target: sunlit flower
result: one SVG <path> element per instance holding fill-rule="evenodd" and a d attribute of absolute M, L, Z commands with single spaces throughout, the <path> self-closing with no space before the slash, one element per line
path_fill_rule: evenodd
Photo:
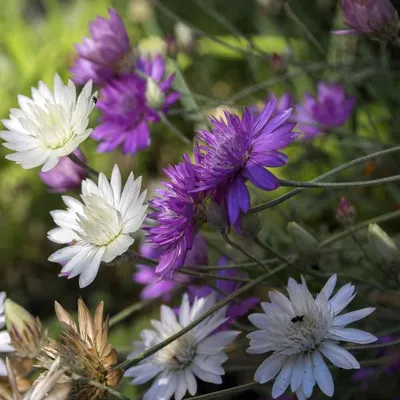
<path fill-rule="evenodd" d="M 103 316 L 104 306 L 103 302 L 98 304 L 93 318 L 82 299 L 78 299 L 78 317 L 79 325 L 77 326 L 73 319 L 59 303 L 55 302 L 55 308 L 58 319 L 63 328 L 61 335 L 60 342 L 50 340 L 50 344 L 44 348 L 45 353 L 53 359 L 60 358 L 60 367 L 64 368 L 68 371 L 69 375 L 74 374 L 107 386 L 114 386 L 118 383 L 122 376 L 123 371 L 119 369 L 113 369 L 117 361 L 117 357 L 115 349 L 108 342 L 108 331 L 109 317 L 103 322 Z M 98 400 L 106 398 L 107 392 L 103 389 L 82 381 L 72 380 L 72 387 L 69 394 L 71 399 L 90 400 Z M 68 377 L 64 376 L 63 381 L 68 380 Z"/>
<path fill-rule="evenodd" d="M 195 166 L 190 161 L 188 157 L 184 154 L 184 162 L 180 163 L 175 166 L 169 166 L 164 172 L 170 178 L 170 182 L 163 183 L 166 189 L 158 190 L 160 197 L 155 197 L 151 202 L 152 208 L 156 210 L 148 216 L 156 221 L 156 225 L 148 228 L 148 240 L 156 246 L 161 248 L 161 254 L 156 272 L 163 276 L 170 275 L 183 266 L 187 252 L 192 248 L 195 236 L 205 220 L 205 208 L 204 197 L 202 193 L 194 193 L 192 192 L 198 182 Z"/>
<path fill-rule="evenodd" d="M 138 151 L 147 148 L 150 144 L 150 124 L 159 121 L 159 111 L 165 113 L 172 104 L 178 100 L 179 92 L 169 92 L 174 78 L 173 74 L 164 80 L 165 64 L 160 54 L 153 59 L 142 57 L 137 64 L 137 69 L 141 71 L 141 75 L 133 74 L 128 74 L 112 81 L 101 90 L 99 99 L 96 106 L 102 113 L 99 126 L 94 129 L 92 137 L 101 142 L 98 147 L 98 152 L 109 152 L 122 145 L 123 153 L 134 154 Z"/>
<path fill-rule="evenodd" d="M 88 179 L 82 182 L 82 202 L 68 196 L 63 196 L 64 203 L 68 206 L 67 210 L 58 210 L 50 212 L 58 227 L 48 232 L 49 239 L 55 243 L 72 244 L 55 252 L 49 257 L 49 261 L 64 264 L 60 274 L 70 278 L 80 275 L 79 284 L 81 288 L 87 286 L 95 279 L 101 262 L 110 262 L 127 251 L 135 240 L 130 236 L 140 228 L 145 217 L 147 206 L 143 205 L 147 191 L 140 193 L 141 183 L 141 177 L 134 180 L 133 172 L 130 174 L 123 191 L 121 187 L 121 176 L 118 166 L 114 165 L 110 183 L 104 175 L 100 173 L 97 186 L 92 180 Z"/>
<path fill-rule="evenodd" d="M 305 139 L 310 139 L 323 133 L 329 129 L 341 127 L 349 118 L 355 106 L 356 102 L 355 96 L 347 97 L 344 88 L 340 85 L 321 82 L 318 85 L 318 94 L 315 98 L 309 94 L 305 94 L 303 103 L 296 106 L 296 113 L 294 118 L 298 123 L 297 127 L 303 134 Z"/>
<path fill-rule="evenodd" d="M 86 169 L 78 165 L 68 157 L 63 157 L 54 168 L 49 171 L 40 173 L 40 177 L 46 185 L 50 187 L 50 191 L 57 193 L 60 193 L 75 189 L 80 188 L 82 180 L 88 178 L 88 173 Z M 86 161 L 81 151 L 77 148 L 73 153 L 84 162 Z"/>
<path fill-rule="evenodd" d="M 287 163 L 288 157 L 279 150 L 287 146 L 297 137 L 297 133 L 293 132 L 295 124 L 287 122 L 292 113 L 292 109 L 287 109 L 273 117 L 277 104 L 277 98 L 266 105 L 265 109 L 256 117 L 249 109 L 245 108 L 241 117 L 225 111 L 225 120 L 210 119 L 213 127 L 212 132 L 206 131 L 199 131 L 198 138 L 206 143 L 199 145 L 198 158 L 199 183 L 197 185 L 197 190 L 214 193 L 215 198 L 225 200 L 227 206 L 230 223 L 234 225 L 239 221 L 240 212 L 247 213 L 250 206 L 250 194 L 245 183 L 248 180 L 260 189 L 269 191 L 279 188 L 279 179 L 264 167 L 280 167 Z"/>
<path fill-rule="evenodd" d="M 361 364 L 346 350 L 338 345 L 338 341 L 343 341 L 364 344 L 373 342 L 378 339 L 371 334 L 358 329 L 346 328 L 350 323 L 360 320 L 373 312 L 375 308 L 368 308 L 338 315 L 354 298 L 354 286 L 349 283 L 344 286 L 331 298 L 337 278 L 334 274 L 327 282 L 314 300 L 303 277 L 301 285 L 291 278 L 288 282 L 288 290 L 289 298 L 277 291 L 268 293 L 271 303 L 260 303 L 265 314 L 250 314 L 249 319 L 259 330 L 249 334 L 250 344 L 247 352 L 253 354 L 262 354 L 268 352 L 272 352 L 257 369 L 254 379 L 261 383 L 266 383 L 276 377 L 272 390 L 272 397 L 276 398 L 283 394 L 290 384 L 291 391 L 296 393 L 299 400 L 303 400 L 311 397 L 315 383 L 319 386 L 323 393 L 332 398 L 334 391 L 334 385 L 332 377 L 323 357 L 327 358 L 338 367 L 346 369 L 359 369 Z"/>
<path fill-rule="evenodd" d="M 61 158 L 69 155 L 90 135 L 92 130 L 87 128 L 90 114 L 94 105 L 92 97 L 92 85 L 91 80 L 86 84 L 77 99 L 75 86 L 70 80 L 65 87 L 60 77 L 56 74 L 54 78 L 54 86 L 53 93 L 45 83 L 39 82 L 38 89 L 32 87 L 32 99 L 21 95 L 17 96 L 20 109 L 10 109 L 10 119 L 1 121 L 8 130 L 0 132 L 0 137 L 6 141 L 2 144 L 7 148 L 16 152 L 6 155 L 7 159 L 14 161 L 26 169 L 42 166 L 42 171 L 48 171 L 55 167 Z"/>
<path fill-rule="evenodd" d="M 141 298 L 144 299 L 155 298 L 160 297 L 163 301 L 167 302 L 171 300 L 174 293 L 174 289 L 180 284 L 188 283 L 190 280 L 190 276 L 177 273 L 172 276 L 166 276 L 163 280 L 161 275 L 157 273 L 155 267 L 144 265 L 137 265 L 138 272 L 134 273 L 134 279 L 136 282 L 145 286 L 141 293 Z M 192 249 L 187 252 L 184 263 L 188 265 L 207 265 L 208 263 L 207 246 L 204 238 L 199 232 L 194 239 Z M 158 260 L 162 253 L 163 249 L 145 241 L 140 247 L 140 254 L 145 257 L 155 260 Z"/>
<path fill-rule="evenodd" d="M 114 9 L 109 9 L 109 19 L 98 17 L 90 23 L 90 28 L 91 38 L 83 38 L 83 43 L 75 45 L 78 55 L 71 70 L 74 82 L 83 85 L 90 79 L 96 84 L 100 85 L 105 83 L 120 73 L 128 72 L 133 69 L 134 61 L 133 54 L 125 26 L 121 18 Z"/>
<path fill-rule="evenodd" d="M 389 40 L 396 39 L 399 29 L 400 24 L 398 14 L 390 0 L 341 0 L 341 5 L 345 24 L 352 30 L 348 31 L 343 31 L 333 32 L 336 34 L 347 34 L 356 33 L 365 34 L 380 40 Z"/>
<path fill-rule="evenodd" d="M 143 400 L 152 400 L 157 399 L 170 400 L 175 394 L 175 400 L 181 400 L 187 392 L 194 396 L 197 391 L 197 378 L 203 381 L 218 384 L 222 383 L 222 376 L 225 372 L 222 365 L 228 358 L 223 349 L 232 343 L 240 332 L 234 331 L 222 331 L 215 334 L 215 330 L 227 320 L 225 316 L 227 307 L 223 307 L 214 313 L 190 331 L 137 365 L 127 370 L 124 376 L 134 378 L 131 383 L 136 385 L 145 383 L 155 378 L 150 388 L 143 396 Z M 188 296 L 184 294 L 178 317 L 173 310 L 165 305 L 161 306 L 161 321 L 152 321 L 155 330 L 143 330 L 141 334 L 142 341 L 135 343 L 136 351 L 128 356 L 130 358 L 138 352 L 148 349 L 173 335 L 209 310 L 215 303 L 215 295 L 211 295 L 206 298 L 196 298 L 191 308 Z"/>
<path fill-rule="evenodd" d="M 11 344 L 11 339 L 9 333 L 5 330 L 0 331 L 0 353 L 6 353 L 14 351 L 14 349 Z M 0 329 L 4 328 L 5 324 L 4 305 L 6 294 L 5 292 L 0 292 Z M 2 358 L 0 358 L 0 376 L 7 376 L 7 371 L 6 366 Z"/>

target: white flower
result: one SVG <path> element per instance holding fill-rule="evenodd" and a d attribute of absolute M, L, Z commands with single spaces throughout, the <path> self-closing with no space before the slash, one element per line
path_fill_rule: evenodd
<path fill-rule="evenodd" d="M 373 312 L 375 308 L 369 308 L 338 315 L 355 297 L 354 286 L 349 283 L 344 286 L 331 298 L 337 278 L 334 274 L 314 300 L 303 278 L 301 284 L 290 278 L 288 284 L 289 299 L 281 293 L 276 291 L 268 293 L 271 303 L 261 303 L 264 313 L 250 314 L 249 319 L 259 330 L 249 334 L 250 346 L 246 352 L 253 354 L 272 353 L 258 368 L 255 374 L 255 380 L 261 383 L 268 382 L 276 376 L 272 391 L 272 397 L 276 398 L 282 395 L 289 385 L 300 400 L 310 398 L 316 383 L 324 393 L 331 397 L 334 392 L 334 383 L 330 372 L 322 356 L 326 356 L 335 366 L 346 369 L 356 369 L 360 368 L 358 361 L 346 350 L 338 345 L 337 341 L 344 341 L 362 344 L 374 342 L 377 338 L 369 333 L 357 329 L 347 328 L 348 324 L 361 319 Z"/>
<path fill-rule="evenodd" d="M 7 353 L 15 350 L 11 345 L 11 340 L 8 332 L 4 330 L 5 331 L 0 331 L 0 353 Z M 0 330 L 5 326 L 4 303 L 6 296 L 6 292 L 0 292 Z M 0 357 L 0 376 L 7 376 L 7 370 L 4 362 Z"/>
<path fill-rule="evenodd" d="M 42 171 L 48 171 L 56 165 L 61 157 L 67 156 L 77 149 L 80 143 L 84 141 L 90 134 L 92 130 L 87 128 L 89 120 L 88 118 L 94 106 L 94 102 L 92 98 L 92 81 L 87 82 L 77 99 L 76 94 L 76 88 L 70 79 L 65 87 L 61 79 L 56 73 L 54 80 L 54 88 L 53 93 L 44 82 L 39 82 L 38 88 L 31 88 L 32 99 L 21 95 L 17 96 L 20 109 L 10 109 L 10 119 L 1 121 L 8 130 L 0 132 L 0 137 L 6 141 L 2 144 L 7 148 L 16 152 L 6 156 L 6 158 L 20 164 L 23 168 L 28 169 L 42 165 Z"/>
<path fill-rule="evenodd" d="M 188 391 L 191 395 L 195 395 L 197 388 L 196 377 L 206 382 L 221 384 L 224 373 L 222 365 L 228 358 L 223 351 L 226 346 L 232 343 L 240 332 L 234 331 L 222 331 L 215 333 L 215 330 L 227 321 L 226 312 L 226 306 L 217 311 L 190 331 L 139 364 L 128 369 L 125 374 L 126 377 L 133 377 L 132 384 L 143 384 L 154 378 L 155 379 L 150 388 L 144 395 L 143 400 L 170 400 L 174 394 L 176 400 L 181 400 Z M 196 298 L 191 308 L 187 294 L 184 294 L 180 308 L 178 318 L 170 307 L 161 305 L 161 321 L 151 321 L 156 331 L 150 330 L 144 330 L 141 334 L 142 342 L 136 342 L 137 351 L 129 355 L 128 358 L 161 342 L 176 333 L 209 310 L 216 302 L 215 293 L 205 298 Z"/>
<path fill-rule="evenodd" d="M 146 194 L 145 190 L 140 195 L 141 183 L 141 177 L 134 180 L 133 172 L 130 174 L 123 191 L 121 187 L 121 176 L 118 166 L 115 165 L 112 172 L 111 182 L 100 172 L 97 186 L 90 178 L 82 181 L 82 202 L 68 196 L 63 196 L 64 203 L 68 206 L 67 210 L 58 210 L 50 212 L 54 220 L 59 227 L 48 232 L 49 239 L 56 243 L 67 244 L 71 243 L 71 245 L 58 250 L 49 257 L 49 261 L 64 264 L 60 275 L 70 278 L 80 275 L 79 283 L 80 287 L 86 287 L 93 281 L 97 274 L 101 261 L 108 263 L 127 251 L 134 241 L 130 235 L 140 228 L 145 217 L 147 206 L 143 204 Z"/>

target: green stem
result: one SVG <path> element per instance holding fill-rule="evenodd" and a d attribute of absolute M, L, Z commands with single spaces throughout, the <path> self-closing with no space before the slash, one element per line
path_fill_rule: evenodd
<path fill-rule="evenodd" d="M 346 350 L 360 350 L 378 348 L 389 347 L 395 345 L 399 345 L 400 343 L 400 339 L 399 339 L 386 343 L 377 343 L 368 345 L 352 346 L 345 346 Z"/>
<path fill-rule="evenodd" d="M 266 266 L 263 264 L 257 259 L 246 251 L 245 249 L 235 242 L 232 241 L 225 230 L 221 230 L 221 235 L 225 242 L 229 245 L 243 254 L 248 258 L 252 260 L 259 266 L 263 269 L 265 270 Z"/>
<path fill-rule="evenodd" d="M 214 392 L 208 394 L 192 397 L 191 396 L 190 400 L 208 400 L 215 399 L 244 392 L 251 389 L 261 385 L 257 382 L 251 382 L 246 384 L 237 386 L 232 388 Z"/>
<path fill-rule="evenodd" d="M 158 115 L 162 123 L 169 128 L 169 130 L 175 134 L 185 145 L 187 145 L 191 144 L 191 141 L 174 125 L 173 125 L 165 115 L 164 113 L 160 112 L 159 111 Z"/>
<path fill-rule="evenodd" d="M 185 268 L 179 270 L 179 273 L 182 274 L 195 277 L 201 279 L 214 279 L 230 281 L 246 283 L 252 281 L 250 280 L 245 278 L 226 276 L 221 276 L 213 274 L 209 274 L 201 272 L 197 272 L 191 271 Z"/>
<path fill-rule="evenodd" d="M 372 180 L 367 181 L 349 182 L 326 182 L 322 183 L 306 182 L 287 180 L 279 179 L 281 186 L 291 187 L 308 188 L 337 188 L 339 189 L 346 188 L 369 187 L 388 183 L 400 180 L 400 175 L 396 175 L 390 177 Z"/>
<path fill-rule="evenodd" d="M 86 163 L 83 161 L 78 157 L 74 154 L 72 153 L 68 156 L 71 160 L 71 161 L 83 168 L 87 170 L 89 174 L 93 175 L 96 179 L 98 177 L 100 173 L 91 167 Z"/>
<path fill-rule="evenodd" d="M 287 265 L 281 265 L 262 275 L 243 286 L 236 291 L 225 298 L 218 302 L 205 313 L 201 316 L 176 333 L 156 345 L 129 359 L 116 366 L 115 369 L 120 368 L 126 369 L 140 362 L 149 357 L 190 331 L 218 310 L 239 296 L 268 278 L 285 269 Z"/>
<path fill-rule="evenodd" d="M 358 158 L 351 161 L 335 168 L 317 177 L 310 181 L 312 183 L 321 181 L 327 178 L 335 175 L 347 169 L 365 162 L 378 157 L 400 151 L 400 145 L 392 148 L 376 152 L 369 155 Z M 288 193 L 279 197 L 278 198 L 250 209 L 249 214 L 258 212 L 274 206 L 281 203 L 290 198 L 303 191 L 305 188 L 296 188 Z"/>
<path fill-rule="evenodd" d="M 136 303 L 130 306 L 118 313 L 114 316 L 110 318 L 109 323 L 109 327 L 112 327 L 120 322 L 124 320 L 134 313 L 141 310 L 155 301 L 155 299 L 149 299 L 141 302 Z"/>
<path fill-rule="evenodd" d="M 146 257 L 144 257 L 137 253 L 131 250 L 128 250 L 125 254 L 129 259 L 130 260 L 136 262 L 134 263 L 138 263 L 149 266 L 156 266 L 158 265 L 158 261 L 150 259 Z"/>

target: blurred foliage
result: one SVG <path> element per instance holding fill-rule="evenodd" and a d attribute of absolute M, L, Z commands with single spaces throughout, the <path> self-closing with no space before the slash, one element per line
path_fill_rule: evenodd
<path fill-rule="evenodd" d="M 316 82 L 322 79 L 342 81 L 349 93 L 357 95 L 358 106 L 353 118 L 346 126 L 311 142 L 298 142 L 287 151 L 291 161 L 288 166 L 279 170 L 276 175 L 292 179 L 308 180 L 342 163 L 399 142 L 400 97 L 398 71 L 400 61 L 398 49 L 390 49 L 390 71 L 377 43 L 356 37 L 338 37 L 328 34 L 331 29 L 342 27 L 341 13 L 335 0 L 306 0 L 292 3 L 295 14 L 302 25 L 285 13 L 282 2 L 278 0 L 231 0 L 205 1 L 160 0 L 162 6 L 173 11 L 171 16 L 156 6 L 145 21 L 137 22 L 132 0 L 70 0 L 0 0 L 0 118 L 7 118 L 9 109 L 16 106 L 18 94 L 30 95 L 30 88 L 42 80 L 51 85 L 54 73 L 58 72 L 64 79 L 69 77 L 68 69 L 74 58 L 74 43 L 79 42 L 88 33 L 88 22 L 98 15 L 106 15 L 108 6 L 116 7 L 126 23 L 132 42 L 137 44 L 150 36 L 172 35 L 175 22 L 181 18 L 205 33 L 198 36 L 197 51 L 189 54 L 179 54 L 177 58 L 186 80 L 201 108 L 213 112 L 219 105 L 240 106 L 263 101 L 271 91 L 280 94 L 290 90 L 300 102 L 304 91 L 315 92 Z M 66 309 L 75 310 L 77 297 L 81 294 L 91 306 L 104 299 L 107 312 L 114 314 L 138 300 L 139 288 L 132 283 L 133 265 L 129 262 L 103 266 L 96 280 L 89 288 L 79 291 L 77 281 L 57 278 L 59 267 L 45 260 L 57 248 L 46 239 L 46 232 L 53 227 L 49 211 L 63 207 L 60 195 L 49 193 L 39 177 L 38 170 L 24 170 L 3 158 L 7 151 L 2 147 L 0 154 L 0 267 L 1 289 L 46 321 L 52 334 L 57 331 L 53 313 L 53 301 L 58 300 Z M 294 220 L 309 227 L 315 236 L 322 239 L 340 228 L 334 217 L 334 210 L 342 193 L 332 190 L 310 190 L 276 208 L 270 209 L 260 215 L 264 222 L 260 237 L 276 247 L 286 250 L 290 247 L 285 228 L 288 221 Z M 89 139 L 82 147 L 92 166 L 108 175 L 116 162 L 127 176 L 130 170 L 144 177 L 144 185 L 152 188 L 158 185 L 164 167 L 178 161 L 182 152 L 189 152 L 165 127 L 153 126 L 151 147 L 133 157 L 123 156 L 117 151 L 110 154 L 96 154 L 96 143 Z M 386 188 L 367 188 L 345 191 L 346 196 L 357 206 L 360 221 L 397 209 L 400 204 L 400 189 L 394 184 Z M 158 316 L 158 307 L 150 307 L 112 330 L 111 342 L 126 355 L 139 330 L 148 324 L 149 313 Z M 340 180 L 375 178 L 399 173 L 398 154 L 341 173 Z M 358 267 L 360 252 L 346 253 L 337 248 L 337 252 L 324 257 L 320 268 L 333 272 L 332 264 L 344 272 L 369 276 L 370 270 L 361 271 Z M 196 126 L 189 112 L 178 106 L 171 111 L 171 120 L 189 137 L 193 137 Z M 271 194 L 252 189 L 252 201 L 256 205 L 288 191 L 283 188 Z M 265 257 L 265 253 L 248 239 L 238 238 L 259 257 Z M 276 71 L 270 58 L 273 53 L 281 54 L 284 69 Z M 389 233 L 397 232 L 397 221 L 382 225 Z M 221 239 L 210 228 L 206 227 L 207 237 L 214 242 Z M 133 397 L 136 389 L 126 386 L 124 393 Z M 256 293 L 263 298 L 267 291 L 262 287 Z M 252 379 L 246 372 L 239 383 Z M 398 303 L 397 295 L 385 301 Z M 219 257 L 211 251 L 212 264 Z M 232 384 L 229 376 L 224 386 Z M 351 245 L 350 239 L 343 246 Z"/>

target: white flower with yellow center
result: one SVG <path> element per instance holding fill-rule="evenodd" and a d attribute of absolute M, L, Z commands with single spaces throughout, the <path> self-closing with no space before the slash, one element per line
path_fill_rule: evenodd
<path fill-rule="evenodd" d="M 11 345 L 11 339 L 9 333 L 5 330 L 0 331 L 0 353 L 6 353 L 14 351 L 14 349 Z M 0 292 L 0 330 L 5 326 L 4 303 L 6 296 L 6 292 Z M 0 376 L 7 376 L 7 371 L 6 366 L 4 360 L 0 357 Z"/>
<path fill-rule="evenodd" d="M 92 180 L 87 179 L 82 182 L 82 202 L 69 196 L 63 196 L 64 203 L 68 206 L 67 210 L 58 210 L 50 212 L 58 227 L 48 232 L 49 239 L 55 243 L 72 244 L 55 252 L 49 257 L 49 261 L 64 264 L 60 275 L 70 278 L 80 275 L 79 283 L 80 287 L 86 287 L 93 281 L 97 274 L 101 262 L 110 262 L 127 251 L 135 240 L 130 236 L 140 228 L 145 217 L 147 206 L 143 204 L 146 196 L 146 190 L 140 194 L 141 184 L 141 177 L 134 180 L 133 172 L 130 174 L 123 191 L 121 187 L 121 177 L 119 169 L 115 164 L 110 183 L 104 175 L 100 173 L 97 186 Z"/>
<path fill-rule="evenodd" d="M 224 371 L 222 365 L 228 358 L 223 349 L 233 342 L 240 332 L 236 331 L 222 331 L 215 333 L 216 329 L 229 319 L 226 317 L 227 305 L 217 311 L 183 336 L 171 343 L 137 365 L 127 370 L 124 376 L 134 378 L 131 383 L 135 385 L 145 383 L 155 378 L 149 390 L 145 394 L 142 400 L 153 400 L 157 399 L 168 400 L 175 396 L 175 400 L 181 400 L 185 395 L 187 391 L 193 396 L 197 390 L 197 384 L 196 377 L 206 382 L 221 384 Z M 156 331 L 150 330 L 144 330 L 141 334 L 142 341 L 134 343 L 136 347 L 136 351 L 128 356 L 129 359 L 139 352 L 150 348 L 168 338 L 208 311 L 216 302 L 215 293 L 205 298 L 196 298 L 191 308 L 188 296 L 184 294 L 178 316 L 169 306 L 161 305 L 161 321 L 151 321 Z"/>
<path fill-rule="evenodd" d="M 323 356 L 330 360 L 335 366 L 346 369 L 356 369 L 360 368 L 358 361 L 346 350 L 338 345 L 338 341 L 343 341 L 364 344 L 373 342 L 378 339 L 371 334 L 357 329 L 347 328 L 348 324 L 360 320 L 373 312 L 375 308 L 368 308 L 338 315 L 355 297 L 354 286 L 349 283 L 344 286 L 331 298 L 337 278 L 334 274 L 314 300 L 303 278 L 301 284 L 290 278 L 288 284 L 288 290 L 289 298 L 277 291 L 268 293 L 271 303 L 260 303 L 265 313 L 250 314 L 249 319 L 259 330 L 249 334 L 250 344 L 247 352 L 253 354 L 273 353 L 258 367 L 254 379 L 261 383 L 266 383 L 276 377 L 272 390 L 272 397 L 276 398 L 282 395 L 290 384 L 291 391 L 296 393 L 298 399 L 303 400 L 311 397 L 315 383 L 319 386 L 323 393 L 331 397 L 334 392 L 334 385 L 332 377 Z"/>
<path fill-rule="evenodd" d="M 18 96 L 19 109 L 11 109 L 9 119 L 1 121 L 8 130 L 0 132 L 0 138 L 6 141 L 2 144 L 7 148 L 16 152 L 6 155 L 7 159 L 14 161 L 26 169 L 34 168 L 42 165 L 42 171 L 48 171 L 56 165 L 61 157 L 68 156 L 91 134 L 92 130 L 87 128 L 90 114 L 94 106 L 91 80 L 86 84 L 77 99 L 76 88 L 70 79 L 65 86 L 57 73 L 54 78 L 54 88 L 52 92 L 44 82 L 39 82 L 38 88 L 31 88 L 32 99 L 22 95 Z"/>

